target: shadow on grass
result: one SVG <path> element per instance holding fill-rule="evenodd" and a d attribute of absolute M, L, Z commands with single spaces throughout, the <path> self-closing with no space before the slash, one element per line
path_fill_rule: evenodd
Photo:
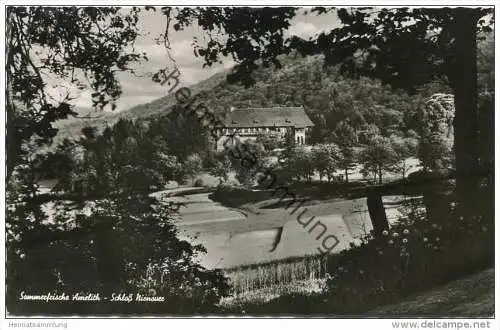
<path fill-rule="evenodd" d="M 288 189 L 289 192 L 295 194 L 298 200 L 329 200 L 349 196 L 354 192 L 358 191 L 362 193 L 366 190 L 367 184 L 363 182 L 341 183 L 315 182 L 294 182 L 288 185 L 284 184 Z M 227 207 L 237 208 L 247 204 L 254 204 L 266 201 L 280 198 L 280 194 L 272 194 L 276 191 L 272 189 L 253 190 L 245 188 L 224 186 L 216 189 L 209 197 L 211 199 Z M 265 206 L 262 208 L 275 208 L 288 205 L 289 201 L 282 200 Z"/>

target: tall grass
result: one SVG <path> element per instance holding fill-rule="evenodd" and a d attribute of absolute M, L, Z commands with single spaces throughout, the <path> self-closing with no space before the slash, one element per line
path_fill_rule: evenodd
<path fill-rule="evenodd" d="M 261 290 L 271 289 L 271 291 L 290 291 L 288 286 L 292 286 L 299 281 L 313 285 L 325 277 L 327 270 L 327 256 L 319 255 L 308 256 L 293 258 L 289 258 L 260 264 L 246 265 L 224 270 L 226 275 L 230 280 L 234 296 L 247 295 L 254 291 Z"/>

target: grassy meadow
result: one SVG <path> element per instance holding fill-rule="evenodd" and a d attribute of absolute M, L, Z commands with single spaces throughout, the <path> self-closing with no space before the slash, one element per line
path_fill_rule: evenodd
<path fill-rule="evenodd" d="M 229 306 L 250 302 L 257 303 L 262 303 L 285 294 L 301 293 L 305 294 L 317 292 L 320 292 L 325 282 L 327 274 L 327 264 L 329 257 L 322 255 L 310 255 L 296 258 L 291 258 L 258 264 L 248 265 L 226 269 L 224 271 L 225 275 L 229 278 L 232 289 L 232 296 L 222 302 L 222 305 Z"/>

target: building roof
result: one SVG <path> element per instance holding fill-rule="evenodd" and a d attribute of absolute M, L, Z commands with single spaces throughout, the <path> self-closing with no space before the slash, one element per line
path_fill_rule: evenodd
<path fill-rule="evenodd" d="M 305 112 L 303 107 L 271 107 L 269 108 L 249 108 L 235 109 L 228 113 L 224 121 L 225 123 L 225 127 L 231 128 L 244 127 L 290 127 L 301 128 L 314 126 L 313 123 Z"/>

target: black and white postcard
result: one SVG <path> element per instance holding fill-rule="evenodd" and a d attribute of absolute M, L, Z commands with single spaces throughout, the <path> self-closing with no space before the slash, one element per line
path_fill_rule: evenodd
<path fill-rule="evenodd" d="M 4 114 L 5 242 L 5 328 L 66 327 L 106 328 L 111 316 L 126 322 L 179 317 L 324 318 L 329 328 L 408 328 L 493 329 L 495 324 L 495 179 L 495 66 L 494 3 L 401 6 L 314 4 L 203 4 L 164 6 L 113 2 L 109 4 L 8 4 L 4 6 L 5 110 Z"/>

